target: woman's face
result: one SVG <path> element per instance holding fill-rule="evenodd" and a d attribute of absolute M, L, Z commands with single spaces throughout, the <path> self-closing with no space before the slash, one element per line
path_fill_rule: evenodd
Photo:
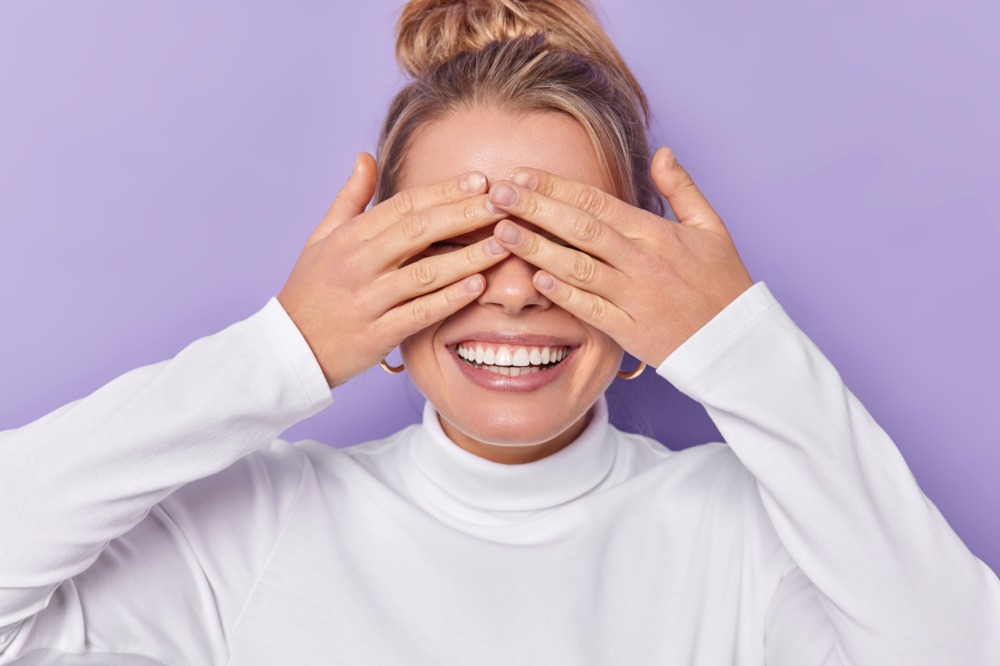
<path fill-rule="evenodd" d="M 585 428 L 594 402 L 612 381 L 623 357 L 621 348 L 607 335 L 569 315 L 535 290 L 531 279 L 537 268 L 512 255 L 485 272 L 486 288 L 481 297 L 461 311 L 405 340 L 401 349 L 406 368 L 414 383 L 436 408 L 445 432 L 458 446 L 496 462 L 517 463 L 540 459 L 566 446 Z M 556 113 L 534 113 L 518 116 L 492 109 L 459 111 L 422 129 L 412 140 L 397 189 L 431 184 L 467 171 L 481 170 L 491 184 L 508 178 L 515 168 L 528 165 L 607 190 L 594 149 L 583 127 L 568 116 Z M 428 249 L 430 253 L 445 252 L 492 235 L 493 225 Z"/>

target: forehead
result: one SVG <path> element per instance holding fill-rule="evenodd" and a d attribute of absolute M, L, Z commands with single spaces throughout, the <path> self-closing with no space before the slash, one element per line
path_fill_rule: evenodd
<path fill-rule="evenodd" d="M 397 189 L 403 189 L 435 183 L 468 171 L 483 171 L 490 183 L 508 178 L 511 172 L 518 167 L 538 168 L 571 180 L 608 189 L 593 146 L 584 128 L 569 115 L 553 112 L 532 112 L 517 114 L 493 108 L 478 108 L 457 111 L 422 128 L 412 138 Z"/>

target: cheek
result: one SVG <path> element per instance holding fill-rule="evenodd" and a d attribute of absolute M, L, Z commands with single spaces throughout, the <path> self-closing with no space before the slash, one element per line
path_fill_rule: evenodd
<path fill-rule="evenodd" d="M 613 380 L 621 365 L 624 355 L 623 349 L 611 338 L 602 333 L 594 332 L 594 340 L 595 358 L 594 373 L 595 377 L 608 378 L 608 383 Z"/>
<path fill-rule="evenodd" d="M 439 326 L 432 326 L 406 338 L 399 346 L 404 363 L 415 370 L 430 363 L 434 362 L 435 348 L 435 334 Z"/>
<path fill-rule="evenodd" d="M 408 364 L 415 363 L 422 350 L 428 347 L 427 341 L 423 331 L 404 339 L 399 346 L 400 352 L 404 360 Z"/>
<path fill-rule="evenodd" d="M 621 361 L 624 353 L 623 349 L 609 336 L 601 331 L 584 324 L 586 328 L 595 348 L 601 351 L 602 359 L 606 359 L 609 364 L 616 364 Z"/>

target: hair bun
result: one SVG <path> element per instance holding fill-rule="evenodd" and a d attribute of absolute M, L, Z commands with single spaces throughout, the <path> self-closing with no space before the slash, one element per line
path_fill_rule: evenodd
<path fill-rule="evenodd" d="M 620 62 L 620 57 L 584 0 L 412 0 L 404 7 L 397 25 L 396 57 L 401 67 L 413 77 L 418 77 L 460 53 L 478 51 L 490 42 L 507 40 L 542 32 L 550 45 L 603 61 Z"/>

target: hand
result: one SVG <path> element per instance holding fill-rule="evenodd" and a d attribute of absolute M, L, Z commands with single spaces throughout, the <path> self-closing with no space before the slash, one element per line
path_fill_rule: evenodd
<path fill-rule="evenodd" d="M 375 188 L 377 167 L 371 154 L 361 153 L 351 175 L 308 242 L 277 298 L 311 347 L 331 387 L 338 386 L 381 360 L 406 337 L 452 314 L 480 296 L 486 283 L 479 273 L 510 254 L 489 237 L 458 251 L 409 261 L 433 243 L 477 229 L 503 218 L 486 207 L 486 177 L 477 171 L 430 186 L 402 191 L 365 212 Z"/>
<path fill-rule="evenodd" d="M 654 182 L 680 220 L 678 224 L 625 203 L 597 188 L 572 182 L 537 169 L 517 169 L 509 180 L 492 184 L 489 201 L 497 209 L 544 230 L 574 246 L 568 248 L 508 219 L 495 226 L 496 241 L 539 269 L 532 278 L 537 289 L 556 305 L 611 336 L 630 354 L 655 367 L 753 283 L 724 224 L 668 148 L 661 148 L 652 160 L 651 171 Z"/>

